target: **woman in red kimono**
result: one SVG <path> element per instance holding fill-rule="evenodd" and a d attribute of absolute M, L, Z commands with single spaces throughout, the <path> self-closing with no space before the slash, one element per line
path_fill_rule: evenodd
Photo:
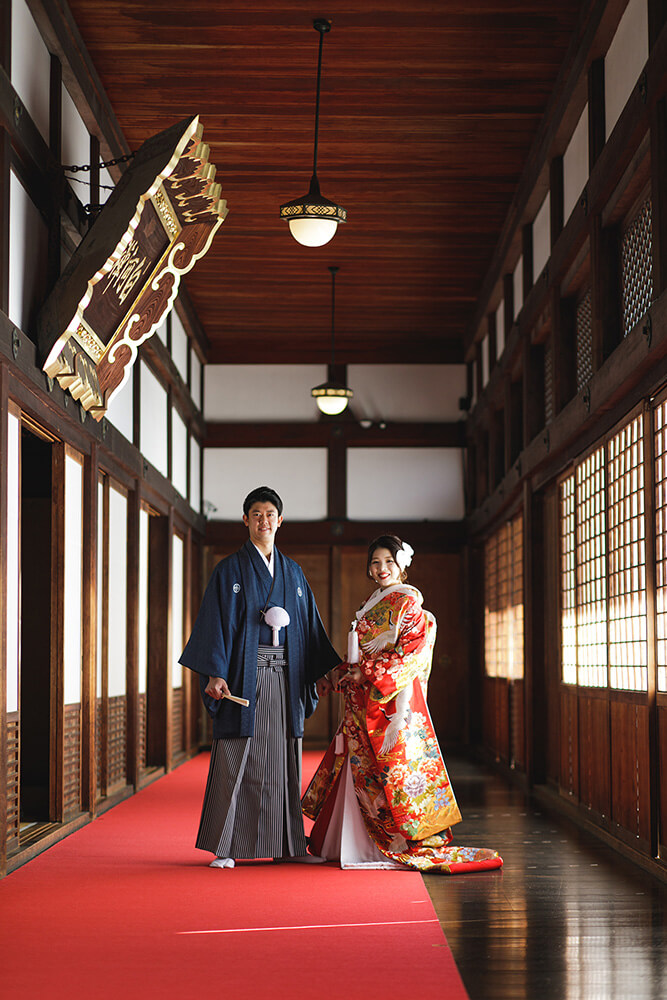
<path fill-rule="evenodd" d="M 348 640 L 348 661 L 331 673 L 332 686 L 343 693 L 344 712 L 341 724 L 302 800 L 304 813 L 315 821 L 310 840 L 310 851 L 325 858 L 340 860 L 342 867 L 409 868 L 448 874 L 498 868 L 503 861 L 493 850 L 451 846 L 451 826 L 462 820 L 425 702 L 436 631 L 435 618 L 423 608 L 421 592 L 408 584 L 406 571 L 414 551 L 394 535 L 382 535 L 371 543 L 368 552 L 367 574 L 379 586 L 356 614 Z"/>

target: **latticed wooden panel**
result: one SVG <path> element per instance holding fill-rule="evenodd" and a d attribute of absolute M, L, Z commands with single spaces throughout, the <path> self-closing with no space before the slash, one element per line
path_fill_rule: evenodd
<path fill-rule="evenodd" d="M 575 316 L 576 342 L 576 377 L 577 391 L 581 390 L 593 375 L 593 353 L 591 292 L 589 288 L 577 306 Z"/>
<path fill-rule="evenodd" d="M 576 468 L 576 546 L 577 584 L 576 590 L 577 610 L 577 640 L 578 684 L 588 686 L 607 686 L 607 592 L 606 569 L 606 526 L 604 460 L 604 448 L 600 447 L 589 456 Z"/>
<path fill-rule="evenodd" d="M 626 690 L 647 690 L 647 658 L 646 555 L 644 501 L 643 418 L 641 413 L 609 440 L 607 470 L 609 503 L 607 507 L 609 552 L 608 557 L 609 607 L 609 681 L 611 687 Z"/>
<path fill-rule="evenodd" d="M 138 723 L 137 746 L 137 765 L 140 772 L 144 770 L 146 766 L 146 746 L 147 724 L 147 697 L 145 693 L 138 694 Z"/>
<path fill-rule="evenodd" d="M 646 313 L 650 306 L 653 295 L 652 268 L 652 204 L 649 197 L 643 204 L 623 235 L 621 249 L 622 293 L 623 331 L 625 337 Z"/>
<path fill-rule="evenodd" d="M 184 748 L 183 727 L 184 727 L 183 704 L 183 688 L 175 688 L 172 692 L 172 754 L 177 755 L 183 752 Z"/>
<path fill-rule="evenodd" d="M 554 420 L 554 357 L 551 337 L 549 338 L 545 346 L 544 359 L 544 385 L 545 425 L 549 425 Z"/>
<path fill-rule="evenodd" d="M 127 713 L 126 696 L 122 695 L 108 699 L 108 740 L 107 753 L 108 765 L 107 772 L 108 788 L 118 784 L 126 781 L 126 729 L 127 723 L 126 719 Z"/>
<path fill-rule="evenodd" d="M 81 709 L 80 705 L 65 705 L 64 716 L 64 759 L 63 763 L 64 771 L 63 775 L 64 817 L 68 818 L 80 812 L 81 808 Z"/>
<path fill-rule="evenodd" d="M 488 541 L 485 550 L 485 662 L 487 675 L 515 679 L 523 678 L 524 644 L 523 548 L 523 519 L 520 515 L 512 521 L 501 526 Z"/>
<path fill-rule="evenodd" d="M 6 818 L 7 848 L 9 852 L 18 846 L 20 827 L 19 795 L 20 791 L 20 725 L 18 713 L 10 713 L 7 718 L 7 730 L 6 734 L 7 746 L 7 811 Z"/>
<path fill-rule="evenodd" d="M 658 689 L 663 692 L 667 691 L 667 400 L 657 405 L 654 411 L 654 469 L 655 491 L 655 534 L 656 556 L 656 625 L 657 645 Z"/>
<path fill-rule="evenodd" d="M 561 631 L 561 674 L 563 682 L 570 684 L 577 684 L 577 633 L 576 610 L 576 575 L 575 552 L 576 545 L 575 526 L 575 477 L 573 473 L 560 483 L 559 495 L 560 511 L 560 609 Z"/>

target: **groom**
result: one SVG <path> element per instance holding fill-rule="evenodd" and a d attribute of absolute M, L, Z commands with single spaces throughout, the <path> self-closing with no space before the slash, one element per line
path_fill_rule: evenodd
<path fill-rule="evenodd" d="M 243 547 L 217 564 L 204 594 L 202 605 L 180 662 L 199 674 L 203 701 L 213 720 L 213 741 L 209 773 L 196 846 L 215 855 L 210 867 L 233 867 L 237 858 L 272 858 L 290 860 L 316 860 L 307 853 L 301 808 L 301 751 L 304 721 L 317 705 L 316 683 L 322 692 L 329 686 L 319 678 L 341 661 L 325 633 L 312 592 L 299 565 L 276 549 L 274 536 L 282 523 L 283 501 L 273 489 L 263 486 L 251 491 L 243 503 L 243 519 L 250 536 Z M 271 628 L 264 619 L 271 608 L 284 609 L 278 619 L 289 622 L 282 628 Z"/>

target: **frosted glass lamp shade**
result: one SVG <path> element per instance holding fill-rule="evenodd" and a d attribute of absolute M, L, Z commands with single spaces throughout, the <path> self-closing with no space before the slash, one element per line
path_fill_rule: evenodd
<path fill-rule="evenodd" d="M 338 223 L 336 219 L 306 216 L 289 219 L 289 229 L 295 240 L 302 245 L 309 247 L 323 246 L 331 240 L 335 234 Z"/>
<path fill-rule="evenodd" d="M 311 389 L 311 394 L 315 399 L 319 410 L 327 415 L 337 415 L 343 412 L 347 406 L 349 401 L 353 396 L 353 391 L 345 386 L 340 385 L 333 383 L 325 383 Z"/>

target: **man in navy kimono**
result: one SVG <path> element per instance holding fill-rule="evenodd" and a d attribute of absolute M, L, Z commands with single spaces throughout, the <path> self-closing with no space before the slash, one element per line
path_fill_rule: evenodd
<path fill-rule="evenodd" d="M 301 750 L 304 721 L 316 708 L 318 687 L 322 694 L 330 688 L 323 676 L 340 661 L 325 632 L 312 593 L 301 568 L 275 548 L 275 535 L 282 522 L 283 502 L 275 491 L 261 486 L 245 497 L 243 518 L 250 535 L 244 546 L 218 564 L 209 581 L 193 631 L 179 662 L 198 673 L 203 700 L 213 720 L 213 740 L 210 767 L 196 846 L 215 855 L 210 867 L 233 867 L 237 858 L 270 858 L 307 861 L 317 860 L 307 853 L 301 808 Z M 232 698 L 247 700 L 247 707 Z"/>

